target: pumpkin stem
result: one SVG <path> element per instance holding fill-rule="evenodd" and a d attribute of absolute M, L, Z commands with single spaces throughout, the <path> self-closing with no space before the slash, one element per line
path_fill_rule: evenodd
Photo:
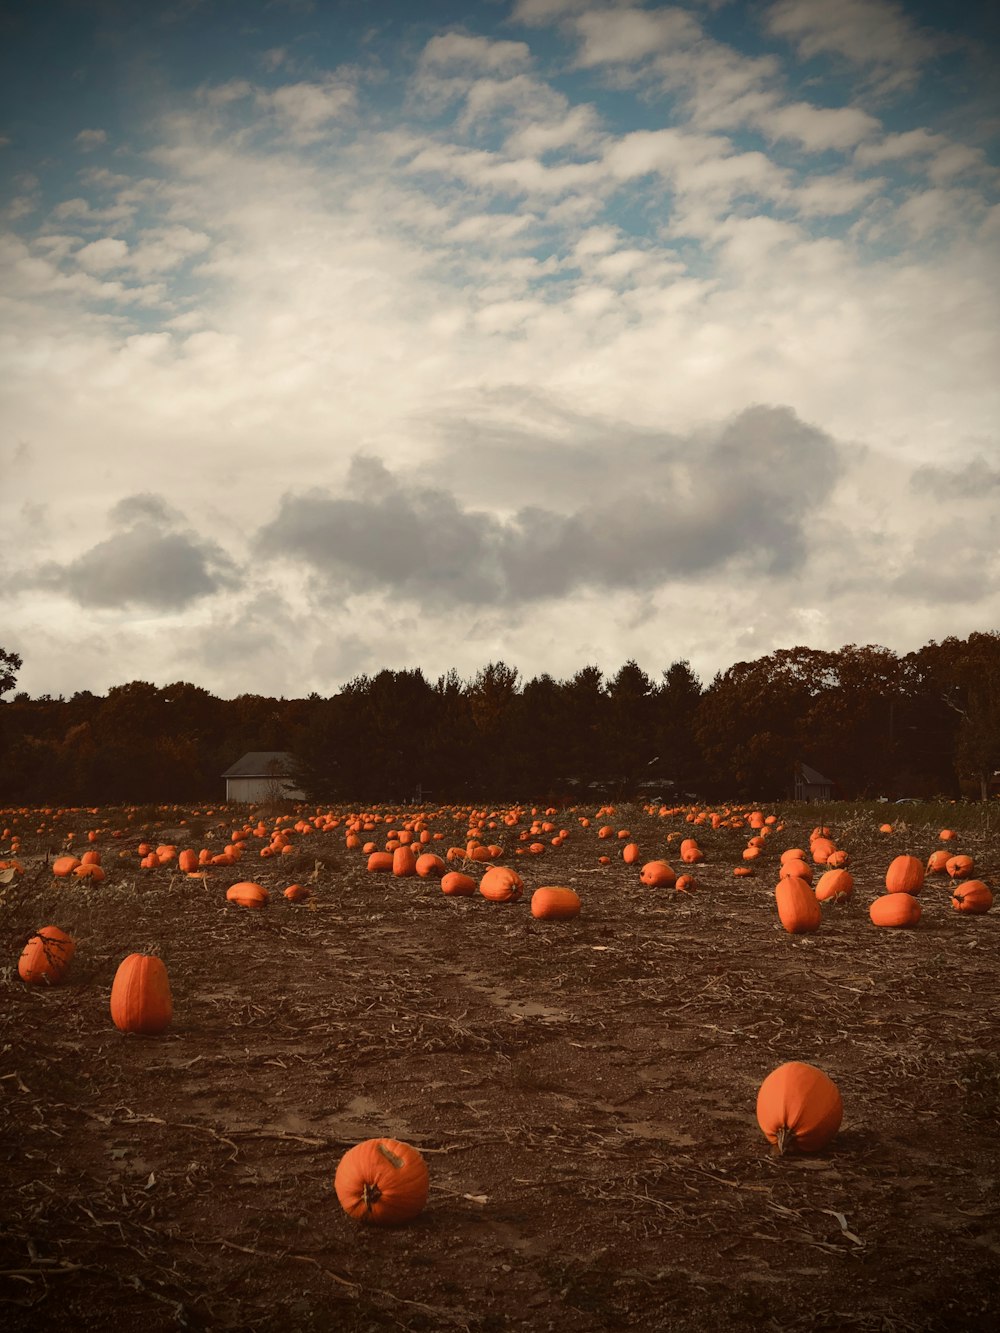
<path fill-rule="evenodd" d="M 779 1127 L 777 1134 L 777 1141 L 776 1146 L 779 1155 L 783 1155 L 795 1146 L 795 1132 L 789 1127 L 784 1125 Z"/>
<path fill-rule="evenodd" d="M 378 1146 L 378 1150 L 391 1164 L 394 1168 L 399 1169 L 404 1165 L 403 1159 L 389 1151 L 383 1142 L 379 1142 Z"/>
<path fill-rule="evenodd" d="M 382 1192 L 376 1183 L 365 1182 L 363 1186 L 363 1200 L 366 1211 L 371 1211 L 374 1205 L 378 1202 L 381 1197 Z"/>

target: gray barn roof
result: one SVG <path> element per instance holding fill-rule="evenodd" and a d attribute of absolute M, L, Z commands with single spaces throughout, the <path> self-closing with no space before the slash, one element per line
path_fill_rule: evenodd
<path fill-rule="evenodd" d="M 270 778 L 290 775 L 294 762 L 293 757 L 289 752 L 275 751 L 259 751 L 247 753 L 220 776 L 224 778 L 243 777 L 253 777 Z"/>

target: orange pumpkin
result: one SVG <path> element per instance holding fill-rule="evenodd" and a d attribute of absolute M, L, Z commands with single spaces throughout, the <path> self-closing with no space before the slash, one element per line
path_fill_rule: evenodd
<path fill-rule="evenodd" d="M 422 878 L 435 878 L 440 879 L 447 871 L 446 863 L 438 855 L 431 853 L 423 853 L 416 858 L 415 865 L 416 874 Z"/>
<path fill-rule="evenodd" d="M 61 983 L 75 951 L 75 941 L 57 926 L 51 925 L 42 928 L 28 940 L 21 953 L 18 966 L 18 972 L 21 979 L 30 984 L 45 984 L 56 985 Z"/>
<path fill-rule="evenodd" d="M 393 865 L 394 853 L 386 851 L 370 853 L 367 862 L 367 871 L 375 873 L 392 873 L 393 869 Z"/>
<path fill-rule="evenodd" d="M 244 881 L 233 885 L 227 890 L 226 896 L 227 900 L 245 908 L 258 910 L 263 908 L 269 899 L 268 891 L 262 886 L 254 882 Z"/>
<path fill-rule="evenodd" d="M 429 1174 L 425 1160 L 416 1148 L 399 1140 L 378 1138 L 367 1140 L 349 1149 L 340 1160 L 334 1178 L 334 1188 L 344 1211 L 355 1220 L 378 1225 L 394 1225 L 410 1221 L 422 1211 L 429 1193 Z"/>
<path fill-rule="evenodd" d="M 807 881 L 801 877 L 785 876 L 779 882 L 775 890 L 775 898 L 780 921 L 785 930 L 790 933 L 808 933 L 818 929 L 822 921 L 822 913 L 816 895 Z"/>
<path fill-rule="evenodd" d="M 914 855 L 899 855 L 891 862 L 885 877 L 886 888 L 890 894 L 897 893 L 918 894 L 924 883 L 925 873 L 923 863 Z"/>
<path fill-rule="evenodd" d="M 530 907 L 532 915 L 539 919 L 570 919 L 579 915 L 581 908 L 581 901 L 576 892 L 568 887 L 556 886 L 539 886 L 532 895 Z"/>
<path fill-rule="evenodd" d="M 981 880 L 966 879 L 952 887 L 951 899 L 953 908 L 958 911 L 971 914 L 982 914 L 989 911 L 993 902 L 993 894 L 987 885 Z"/>
<path fill-rule="evenodd" d="M 946 872 L 951 879 L 964 879 L 972 876 L 974 869 L 974 861 L 971 856 L 963 855 L 958 855 L 950 857 L 946 864 Z"/>
<path fill-rule="evenodd" d="M 392 852 L 392 874 L 398 877 L 408 877 L 416 874 L 416 856 L 409 844 L 401 844 Z"/>
<path fill-rule="evenodd" d="M 476 892 L 477 882 L 472 877 L 457 871 L 451 871 L 441 877 L 441 891 L 447 896 L 471 896 Z"/>
<path fill-rule="evenodd" d="M 927 874 L 946 874 L 946 867 L 947 863 L 951 857 L 951 853 L 944 849 L 940 849 L 931 853 L 927 861 L 926 870 Z"/>
<path fill-rule="evenodd" d="M 792 1061 L 780 1066 L 769 1074 L 759 1088 L 756 1109 L 758 1123 L 768 1140 L 777 1147 L 780 1154 L 792 1151 L 809 1153 L 819 1151 L 834 1137 L 841 1125 L 843 1116 L 843 1102 L 837 1086 L 822 1070 L 804 1062 Z"/>
<path fill-rule="evenodd" d="M 118 967 L 112 986 L 110 1004 L 112 1020 L 121 1031 L 152 1035 L 159 1034 L 166 1030 L 172 1019 L 172 999 L 167 971 L 161 959 L 155 956 L 136 953 L 128 956 Z"/>
<path fill-rule="evenodd" d="M 285 889 L 283 895 L 286 900 L 293 903 L 298 903 L 308 900 L 312 895 L 312 891 L 309 887 L 299 884 L 292 884 Z"/>
<path fill-rule="evenodd" d="M 916 897 L 906 891 L 886 894 L 874 900 L 869 909 L 870 918 L 873 924 L 880 927 L 913 927 L 919 922 L 922 912 L 920 904 Z"/>
<path fill-rule="evenodd" d="M 645 863 L 640 872 L 640 882 L 644 885 L 652 887 L 675 887 L 677 875 L 667 862 L 660 860 L 655 860 Z"/>
<path fill-rule="evenodd" d="M 517 872 L 505 867 L 493 866 L 484 873 L 479 885 L 479 892 L 490 901 L 501 902 L 516 901 L 522 897 L 524 890 L 524 884 Z"/>
<path fill-rule="evenodd" d="M 853 892 L 854 884 L 853 877 L 848 871 L 840 869 L 829 869 L 821 876 L 815 887 L 815 894 L 817 901 L 843 901 L 849 899 Z"/>

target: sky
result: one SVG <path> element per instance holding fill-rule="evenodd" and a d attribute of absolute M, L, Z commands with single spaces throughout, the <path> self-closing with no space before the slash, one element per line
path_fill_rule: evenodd
<path fill-rule="evenodd" d="M 358 674 L 421 667 L 430 680 L 454 667 L 467 679 L 490 660 L 564 680 L 589 663 L 612 675 L 629 659 L 657 677 L 682 658 L 703 678 L 784 647 L 878 643 L 905 654 L 930 640 L 1000 627 L 1000 98 L 1000 27 L 994 6 L 890 0 L 689 0 L 679 5 L 620 0 L 147 0 L 50 0 L 0 8 L 0 647 L 24 657 L 18 689 L 66 696 L 136 680 L 196 683 L 221 696 L 332 694 Z"/>

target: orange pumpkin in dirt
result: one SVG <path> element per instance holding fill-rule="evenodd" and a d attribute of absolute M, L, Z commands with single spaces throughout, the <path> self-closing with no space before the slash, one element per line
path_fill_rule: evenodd
<path fill-rule="evenodd" d="M 258 910 L 263 908 L 267 903 L 269 895 L 267 890 L 262 886 L 254 882 L 244 881 L 231 886 L 227 891 L 226 897 L 228 901 L 246 908 Z"/>
<path fill-rule="evenodd" d="M 461 872 L 451 871 L 442 876 L 440 883 L 442 891 L 446 896 L 470 896 L 474 895 L 478 887 L 475 879 Z"/>
<path fill-rule="evenodd" d="M 762 1083 L 758 1092 L 756 1110 L 758 1123 L 767 1138 L 781 1154 L 791 1151 L 810 1153 L 821 1150 L 837 1133 L 843 1119 L 843 1102 L 837 1086 L 822 1070 L 805 1062 L 793 1061 L 779 1066 Z"/>
<path fill-rule="evenodd" d="M 416 1148 L 399 1140 L 379 1138 L 367 1140 L 349 1149 L 340 1160 L 334 1178 L 334 1188 L 344 1211 L 355 1220 L 376 1225 L 393 1225 L 405 1223 L 416 1217 L 425 1206 L 429 1191 L 429 1175 L 425 1160 Z"/>
<path fill-rule="evenodd" d="M 810 884 L 803 878 L 791 876 L 783 876 L 775 890 L 775 898 L 780 921 L 785 930 L 790 933 L 809 933 L 818 929 L 822 921 L 822 912 L 816 896 Z"/>
<path fill-rule="evenodd" d="M 484 873 L 479 885 L 479 892 L 490 901 L 499 902 L 507 902 L 516 901 L 522 897 L 524 890 L 524 884 L 517 872 L 505 867 L 493 866 Z"/>
<path fill-rule="evenodd" d="M 677 877 L 672 867 L 666 862 L 659 859 L 645 863 L 640 872 L 640 882 L 644 885 L 652 887 L 675 887 Z"/>
<path fill-rule="evenodd" d="M 172 999 L 166 967 L 159 957 L 135 953 L 127 957 L 118 967 L 112 986 L 110 1004 L 112 1020 L 121 1031 L 156 1036 L 166 1030 L 172 1019 Z"/>
<path fill-rule="evenodd" d="M 921 905 L 914 895 L 904 892 L 886 894 L 874 900 L 870 906 L 869 913 L 872 924 L 881 927 L 913 927 L 919 922 L 922 912 Z"/>
<path fill-rule="evenodd" d="M 981 880 L 966 879 L 954 885 L 951 895 L 952 907 L 959 912 L 973 914 L 983 914 L 989 911 L 993 903 L 993 894 L 989 887 Z"/>
<path fill-rule="evenodd" d="M 899 855 L 891 862 L 886 874 L 885 881 L 887 890 L 890 894 L 903 893 L 917 895 L 924 884 L 925 874 L 924 866 L 916 856 L 908 855 Z"/>
<path fill-rule="evenodd" d="M 946 862 L 946 872 L 951 879 L 965 879 L 971 877 L 974 871 L 974 859 L 967 855 L 954 855 Z"/>
<path fill-rule="evenodd" d="M 575 891 L 567 887 L 559 886 L 541 886 L 533 892 L 530 906 L 533 917 L 540 919 L 568 919 L 578 917 L 581 909 L 581 900 Z"/>
<path fill-rule="evenodd" d="M 818 901 L 845 901 L 851 897 L 854 887 L 853 877 L 848 871 L 840 869 L 829 869 L 821 876 L 815 887 L 815 896 Z"/>
<path fill-rule="evenodd" d="M 21 953 L 18 966 L 18 974 L 26 983 L 57 985 L 61 983 L 75 951 L 75 941 L 57 926 L 51 925 L 42 928 L 28 941 Z"/>

